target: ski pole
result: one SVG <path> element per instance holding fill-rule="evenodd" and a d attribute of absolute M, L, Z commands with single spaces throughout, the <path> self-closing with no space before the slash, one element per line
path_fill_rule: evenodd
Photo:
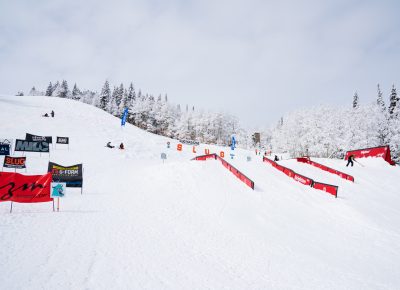
<path fill-rule="evenodd" d="M 365 166 L 356 160 L 354 158 L 354 161 L 361 165 L 362 167 L 366 167 Z"/>

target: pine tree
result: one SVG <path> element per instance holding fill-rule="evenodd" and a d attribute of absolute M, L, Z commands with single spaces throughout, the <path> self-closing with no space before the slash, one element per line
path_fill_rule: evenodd
<path fill-rule="evenodd" d="M 58 89 L 58 94 L 55 96 L 62 98 L 66 98 L 70 95 L 69 94 L 68 84 L 66 80 L 63 80 L 61 86 L 59 91 Z"/>
<path fill-rule="evenodd" d="M 399 106 L 399 97 L 397 96 L 397 92 L 395 87 L 394 84 L 393 84 L 391 92 L 390 97 L 389 111 L 390 117 L 393 117 L 393 113 L 395 112 L 397 106 Z"/>
<path fill-rule="evenodd" d="M 79 100 L 80 96 L 82 93 L 78 88 L 76 84 L 75 82 L 72 93 L 72 98 L 75 100 Z"/>
<path fill-rule="evenodd" d="M 53 92 L 53 86 L 51 82 L 50 82 L 48 86 L 46 91 L 45 96 L 51 96 Z"/>
<path fill-rule="evenodd" d="M 57 96 L 58 92 L 60 89 L 60 84 L 58 80 L 54 85 L 53 84 L 51 96 Z"/>
<path fill-rule="evenodd" d="M 36 96 L 37 94 L 37 92 L 35 86 L 33 86 L 29 93 L 30 96 Z"/>
<path fill-rule="evenodd" d="M 385 108 L 385 103 L 383 99 L 382 94 L 379 83 L 377 86 L 377 95 L 378 93 L 377 100 L 377 104 L 382 110 L 383 111 L 387 110 Z"/>
<path fill-rule="evenodd" d="M 353 108 L 355 109 L 359 107 L 359 98 L 357 93 L 356 91 L 353 97 Z"/>
<path fill-rule="evenodd" d="M 106 80 L 101 92 L 100 97 L 100 107 L 102 110 L 106 110 L 111 97 L 110 94 L 111 94 L 108 80 Z"/>

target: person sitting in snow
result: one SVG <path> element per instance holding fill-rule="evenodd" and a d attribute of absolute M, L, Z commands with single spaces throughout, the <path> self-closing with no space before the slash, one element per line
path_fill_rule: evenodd
<path fill-rule="evenodd" d="M 44 117 L 49 117 L 48 113 L 43 114 L 45 115 L 41 115 Z"/>
<path fill-rule="evenodd" d="M 124 144 L 121 142 L 120 146 L 119 144 L 119 149 L 123 150 L 124 148 Z"/>
<path fill-rule="evenodd" d="M 116 146 L 111 145 L 111 142 L 108 142 L 106 146 L 106 147 L 110 148 L 114 148 Z"/>
<path fill-rule="evenodd" d="M 348 158 L 348 163 L 346 165 L 347 168 L 350 163 L 352 167 L 354 165 L 353 161 L 355 160 L 355 156 L 354 155 L 350 155 Z"/>

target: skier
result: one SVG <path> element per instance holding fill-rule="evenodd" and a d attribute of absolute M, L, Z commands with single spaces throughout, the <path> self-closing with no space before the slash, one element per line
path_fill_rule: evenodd
<path fill-rule="evenodd" d="M 106 146 L 106 147 L 110 148 L 114 148 L 116 146 L 112 146 L 111 143 L 112 142 L 108 142 Z"/>
<path fill-rule="evenodd" d="M 123 150 L 124 148 L 124 144 L 121 142 L 120 146 L 119 144 L 119 149 Z"/>
<path fill-rule="evenodd" d="M 54 117 L 55 114 L 53 110 L 51 112 L 51 117 Z"/>
<path fill-rule="evenodd" d="M 354 163 L 352 162 L 356 160 L 355 159 L 354 157 L 355 157 L 353 154 L 349 156 L 348 159 L 348 163 L 346 165 L 347 168 L 350 163 L 353 168 Z"/>

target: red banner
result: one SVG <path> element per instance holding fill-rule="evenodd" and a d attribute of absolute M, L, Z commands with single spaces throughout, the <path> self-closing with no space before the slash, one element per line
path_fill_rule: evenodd
<path fill-rule="evenodd" d="M 389 146 L 380 146 L 382 147 L 377 147 L 361 149 L 346 152 L 345 160 L 347 160 L 350 155 L 354 155 L 355 158 L 376 157 L 380 157 L 382 158 L 390 164 L 395 166 L 395 162 L 391 159 L 391 155 Z"/>
<path fill-rule="evenodd" d="M 50 196 L 50 191 L 51 187 L 52 177 L 51 173 L 43 175 L 31 175 L 33 176 L 23 175 L 18 173 L 0 172 L 0 202 L 6 201 L 10 201 L 22 203 L 48 202 L 53 200 Z"/>
<path fill-rule="evenodd" d="M 217 155 L 215 153 L 213 154 L 209 154 L 205 155 L 197 156 L 194 158 L 193 159 L 193 160 L 204 161 L 210 159 L 216 159 Z"/>
<path fill-rule="evenodd" d="M 345 173 L 339 171 L 331 168 L 324 165 L 311 160 L 310 159 L 309 157 L 301 157 L 296 159 L 298 160 L 296 161 L 304 163 L 309 164 L 316 167 L 320 169 L 339 176 L 344 179 L 354 182 L 354 177 Z"/>
<path fill-rule="evenodd" d="M 316 189 L 324 191 L 333 195 L 337 198 L 338 186 L 330 185 L 331 184 L 326 184 L 318 182 L 314 182 L 314 186 L 312 186 Z"/>

